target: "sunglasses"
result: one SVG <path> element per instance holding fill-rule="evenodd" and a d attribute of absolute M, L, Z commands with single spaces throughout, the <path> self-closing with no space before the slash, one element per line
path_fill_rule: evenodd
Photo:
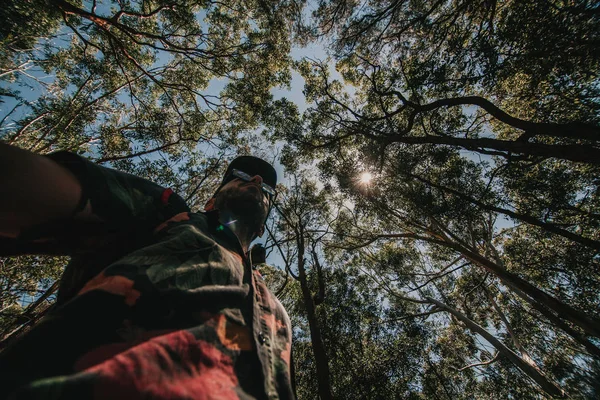
<path fill-rule="evenodd" d="M 254 177 L 247 173 L 237 169 L 233 169 L 231 175 L 232 175 L 237 178 L 241 179 L 247 182 L 251 181 Z M 276 197 L 277 193 L 275 189 L 268 185 L 263 182 L 261 185 L 263 191 L 269 195 L 272 200 Z"/>

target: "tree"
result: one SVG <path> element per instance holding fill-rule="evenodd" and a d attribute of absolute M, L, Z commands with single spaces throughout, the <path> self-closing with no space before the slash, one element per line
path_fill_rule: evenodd
<path fill-rule="evenodd" d="M 17 258 L 7 258 L 0 260 L 0 349 L 8 345 L 12 338 L 17 337 L 34 324 L 54 302 L 54 292 L 66 261 L 63 257 L 52 257 L 26 256 Z"/>
<path fill-rule="evenodd" d="M 598 141 L 597 65 L 600 59 L 594 44 L 597 39 L 597 9 L 589 2 L 566 3 L 561 7 L 549 2 L 469 2 L 436 2 L 431 5 L 412 2 L 367 2 L 361 5 L 339 1 L 322 2 L 315 14 L 315 33 L 330 41 L 344 83 L 355 87 L 351 96 L 339 82 L 331 81 L 327 66 L 317 62 L 300 64 L 299 68 L 307 79 L 306 94 L 316 105 L 308 114 L 307 134 L 297 129 L 287 136 L 308 148 L 344 146 L 356 139 L 370 142 L 370 152 L 385 156 L 385 149 L 399 143 L 415 147 L 431 144 L 441 147 L 449 146 L 495 157 L 486 171 L 490 177 L 489 190 L 494 189 L 506 207 L 491 206 L 506 215 L 585 244 L 598 250 L 597 223 L 593 188 L 597 177 Z M 479 202 L 480 206 L 489 208 L 490 204 Z"/>
<path fill-rule="evenodd" d="M 295 177 L 295 182 L 285 193 L 276 208 L 280 218 L 277 231 L 279 236 L 273 238 L 274 244 L 284 261 L 286 274 L 286 285 L 289 274 L 299 284 L 302 298 L 302 308 L 306 314 L 318 386 L 318 394 L 320 399 L 333 399 L 332 393 L 329 362 L 329 357 L 326 350 L 321 333 L 322 322 L 318 321 L 316 307 L 325 301 L 325 281 L 323 267 L 320 259 L 319 250 L 323 238 L 328 232 L 319 233 L 327 223 L 330 205 L 325 193 L 317 190 L 314 183 L 305 178 Z M 317 280 L 318 291 L 314 294 L 309 282 L 312 278 Z M 283 287 L 277 290 L 278 293 L 282 291 Z"/>
<path fill-rule="evenodd" d="M 368 223 L 361 225 L 359 239 L 346 247 L 351 250 L 380 240 L 415 241 L 427 249 L 427 254 L 440 253 L 460 256 L 498 281 L 502 291 L 515 297 L 536 320 L 566 334 L 581 354 L 598 358 L 598 305 L 593 294 L 598 292 L 597 257 L 599 246 L 597 182 L 599 137 L 597 92 L 599 56 L 594 46 L 597 36 L 596 7 L 587 2 L 557 6 L 549 2 L 481 2 L 477 3 L 451 2 L 366 2 L 360 5 L 341 1 L 322 2 L 315 15 L 314 34 L 330 41 L 342 81 L 331 78 L 328 64 L 308 59 L 297 65 L 306 81 L 305 92 L 312 105 L 300 120 L 285 115 L 293 129 L 275 132 L 295 144 L 305 161 L 317 156 L 324 180 L 335 178 L 343 192 L 357 199 L 357 205 L 374 213 Z M 360 198 L 354 179 L 362 170 L 369 170 L 377 176 L 374 190 Z M 508 217 L 509 223 L 498 224 L 498 217 Z M 544 35 L 533 34 L 534 29 L 543 31 Z"/>
<path fill-rule="evenodd" d="M 105 162 L 157 153 L 177 154 L 178 149 L 220 141 L 235 144 L 239 133 L 257 127 L 263 109 L 270 99 L 269 89 L 289 82 L 289 19 L 297 4 L 293 2 L 276 4 L 237 2 L 221 3 L 183 2 L 120 2 L 104 5 L 79 5 L 63 0 L 11 5 L 5 10 L 8 26 L 15 28 L 1 34 L 5 41 L 3 79 L 12 81 L 10 94 L 16 104 L 3 120 L 3 140 L 42 153 L 58 148 L 90 152 L 98 161 Z M 41 97 L 29 102 L 16 88 L 41 85 Z M 207 94 L 206 89 L 216 79 L 227 79 L 226 85 L 220 94 Z M 41 16 L 39 26 L 20 25 L 18 21 L 31 15 Z M 46 79 L 41 73 L 56 75 L 54 79 Z"/>
<path fill-rule="evenodd" d="M 566 321 L 575 315 L 597 319 L 597 305 L 591 305 L 598 290 L 594 242 L 576 232 L 562 229 L 567 225 L 542 217 L 533 217 L 511 206 L 499 207 L 505 199 L 501 185 L 495 192 L 494 177 L 509 166 L 490 168 L 490 163 L 467 158 L 455 150 L 433 146 L 414 147 L 389 145 L 384 151 L 368 137 L 355 136 L 342 139 L 318 154 L 323 159 L 319 164 L 323 180 L 336 182 L 343 194 L 357 203 L 347 219 L 352 225 L 342 225 L 336 232 L 347 241 L 341 246 L 351 252 L 390 241 L 402 248 L 415 246 L 425 256 L 403 274 L 385 275 L 380 269 L 366 263 L 376 276 L 397 284 L 401 292 L 434 286 L 428 297 L 434 301 L 441 280 L 452 282 L 458 278 L 465 281 L 458 288 L 454 283 L 440 294 L 457 300 L 481 290 L 490 291 L 482 282 L 491 279 L 496 291 L 519 305 L 515 316 L 502 321 L 502 312 L 485 296 L 486 307 L 482 309 L 479 298 L 462 300 L 467 312 L 462 314 L 476 326 L 484 327 L 494 320 L 495 328 L 503 331 L 513 352 L 521 354 L 514 362 L 535 375 L 541 370 L 538 381 L 550 394 L 558 395 L 563 388 L 570 395 L 590 396 L 594 389 L 593 358 L 599 355 L 594 330 L 580 331 L 587 322 Z M 465 360 L 451 367 L 457 370 L 467 364 L 493 370 L 496 358 L 483 347 L 474 346 L 471 355 L 475 360 Z M 331 124 L 331 133 L 344 130 L 343 124 L 335 130 L 334 121 L 312 114 L 309 133 L 327 132 L 321 124 Z M 525 331 L 515 341 L 513 319 L 540 326 L 540 330 L 532 333 L 534 339 Z M 544 187 L 559 188 L 565 182 L 547 173 L 544 179 L 539 175 L 528 181 Z M 361 185 L 357 178 L 362 171 L 370 169 L 375 176 L 372 187 Z M 499 214 L 514 218 L 515 224 L 503 229 L 496 226 Z M 404 274 L 429 276 L 407 289 Z M 315 147 L 307 145 L 294 154 L 296 160 L 309 152 L 314 156 Z M 462 264 L 452 267 L 457 258 L 479 272 L 467 274 Z M 567 374 L 564 365 L 577 364 L 579 359 L 586 359 L 585 367 L 573 367 Z M 525 339 L 529 343 L 545 343 L 535 346 L 535 353 L 521 345 Z M 423 263 L 430 266 L 428 271 L 410 271 Z M 455 381 L 445 382 L 451 399 Z M 515 372 L 508 374 L 504 358 L 502 376 L 514 376 Z M 513 241 L 528 240 L 517 249 L 512 245 Z M 413 313 L 418 316 L 431 315 L 428 309 Z M 553 197 L 564 196 L 571 188 L 567 187 Z M 533 270 L 526 264 L 541 258 Z M 301 127 L 288 130 L 293 135 L 302 132 Z M 296 144 L 306 144 L 303 137 L 296 137 Z M 478 318 L 471 317 L 472 308 L 478 309 Z M 530 193 L 528 208 L 536 205 Z M 447 358 L 456 350 L 448 350 L 443 356 Z M 428 369 L 429 373 L 440 374 L 439 369 Z M 534 357 L 536 366 L 527 367 Z M 597 234 L 592 224 L 588 232 Z M 577 257 L 576 263 L 565 257 Z M 585 290 L 576 282 L 585 282 Z M 568 350 L 557 350 L 566 344 Z M 537 389 L 531 388 L 527 393 L 535 393 Z M 576 312 L 573 307 L 584 307 Z"/>

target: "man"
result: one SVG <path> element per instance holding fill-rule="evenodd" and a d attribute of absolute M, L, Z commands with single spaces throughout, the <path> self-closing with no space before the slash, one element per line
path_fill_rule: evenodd
<path fill-rule="evenodd" d="M 0 354 L 0 398 L 21 399 L 252 399 L 293 399 L 290 369 L 291 331 L 289 319 L 282 306 L 268 290 L 247 256 L 250 242 L 263 233 L 264 224 L 274 200 L 277 177 L 273 166 L 255 157 L 239 157 L 231 162 L 220 187 L 206 206 L 206 213 L 192 213 L 182 199 L 170 190 L 134 176 L 99 166 L 71 153 L 61 152 L 44 157 L 1 144 L 0 154 L 3 194 L 0 204 L 0 256 L 26 253 L 69 254 L 73 259 L 63 275 L 56 308 L 24 336 Z"/>

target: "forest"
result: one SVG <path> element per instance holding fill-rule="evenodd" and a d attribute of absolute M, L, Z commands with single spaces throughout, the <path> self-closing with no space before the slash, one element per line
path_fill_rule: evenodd
<path fill-rule="evenodd" d="M 65 0 L 10 1 L 0 8 L 0 140 L 42 155 L 67 149 L 102 165 L 132 173 L 173 189 L 200 212 L 235 154 L 253 154 L 274 163 L 281 173 L 277 202 L 262 240 L 268 254 L 261 272 L 290 315 L 294 329 L 293 357 L 298 399 L 588 399 L 600 397 L 600 4 L 590 0 Z M 0 259 L 0 349 L 31 327 L 52 307 L 61 274 L 68 261 L 66 257 L 23 256 Z M 318 47 L 324 56 L 309 53 Z"/>

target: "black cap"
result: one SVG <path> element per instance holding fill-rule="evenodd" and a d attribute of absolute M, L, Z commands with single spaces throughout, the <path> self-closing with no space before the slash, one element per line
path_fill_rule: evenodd
<path fill-rule="evenodd" d="M 225 184 L 227 179 L 230 177 L 233 169 L 241 170 L 251 176 L 260 175 L 264 183 L 275 189 L 277 182 L 277 174 L 273 166 L 269 163 L 259 158 L 251 156 L 241 156 L 234 159 L 229 165 L 223 179 L 222 184 Z"/>

